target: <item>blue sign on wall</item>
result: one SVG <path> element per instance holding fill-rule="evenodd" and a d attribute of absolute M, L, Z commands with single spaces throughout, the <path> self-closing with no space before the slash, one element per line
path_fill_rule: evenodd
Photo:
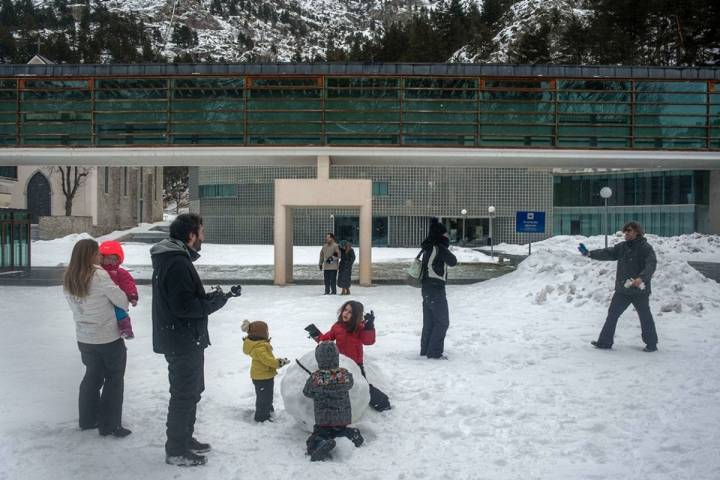
<path fill-rule="evenodd" d="M 541 211 L 516 211 L 516 233 L 545 233 L 545 212 Z"/>

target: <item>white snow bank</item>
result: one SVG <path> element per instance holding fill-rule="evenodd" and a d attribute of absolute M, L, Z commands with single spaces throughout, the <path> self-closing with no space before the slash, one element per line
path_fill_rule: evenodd
<path fill-rule="evenodd" d="M 649 234 L 645 236 L 658 256 L 680 260 L 720 262 L 720 235 L 694 233 L 679 236 L 665 237 Z M 600 235 L 588 237 L 580 236 L 559 235 L 540 241 L 531 243 L 533 253 L 541 251 L 555 251 L 560 250 L 575 251 L 579 243 L 583 243 L 590 249 L 604 248 L 604 236 Z M 511 254 L 524 255 L 528 254 L 528 244 L 522 245 L 502 243 L 495 246 L 496 250 Z M 623 241 L 623 236 L 621 232 L 608 236 L 608 247 Z"/>
<path fill-rule="evenodd" d="M 571 247 L 561 250 L 551 250 L 547 249 L 534 253 L 520 264 L 517 270 L 506 275 L 489 281 L 488 287 L 499 290 L 514 289 L 518 294 L 531 299 L 534 304 L 563 303 L 578 309 L 589 302 L 606 309 L 614 291 L 616 268 L 616 261 L 598 261 L 584 257 Z M 709 307 L 720 308 L 720 284 L 708 279 L 691 267 L 687 262 L 658 255 L 657 269 L 652 279 L 652 290 L 651 303 L 660 307 L 660 313 L 689 311 L 698 316 L 706 315 Z"/>

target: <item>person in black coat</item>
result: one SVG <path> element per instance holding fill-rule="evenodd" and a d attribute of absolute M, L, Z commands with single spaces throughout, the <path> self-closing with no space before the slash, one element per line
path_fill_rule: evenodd
<path fill-rule="evenodd" d="M 649 298 L 651 291 L 651 278 L 656 269 L 656 255 L 644 236 L 644 232 L 640 224 L 636 222 L 629 222 L 623 228 L 625 241 L 608 248 L 589 251 L 581 243 L 579 249 L 582 254 L 596 260 L 617 261 L 617 267 L 615 283 L 615 292 L 611 301 L 605 323 L 597 341 L 591 342 L 593 346 L 603 349 L 610 349 L 613 344 L 615 331 L 618 319 L 631 303 L 634 306 L 640 318 L 642 338 L 646 345 L 644 351 L 653 352 L 657 350 L 658 339 L 653 318 L 649 306 Z"/>
<path fill-rule="evenodd" d="M 206 464 L 206 457 L 199 454 L 210 450 L 210 445 L 198 441 L 193 436 L 197 404 L 204 389 L 204 349 L 210 345 L 208 330 L 208 316 L 224 306 L 229 296 L 220 291 L 207 294 L 192 262 L 200 258 L 198 252 L 204 239 L 204 230 L 201 217 L 196 214 L 181 214 L 170 225 L 170 238 L 159 242 L 150 249 L 153 268 L 152 291 L 153 351 L 164 355 L 168 364 L 170 394 L 167 422 L 166 463 L 185 466 Z"/>
<path fill-rule="evenodd" d="M 421 337 L 421 344 L 420 355 L 433 359 L 446 359 L 444 352 L 444 342 L 449 323 L 449 315 L 445 287 L 447 280 L 447 268 L 457 265 L 457 258 L 449 251 L 449 241 L 446 227 L 433 217 L 429 230 L 428 237 L 421 243 L 422 253 L 422 273 L 421 287 L 423 302 L 423 327 Z"/>
<path fill-rule="evenodd" d="M 337 282 L 337 286 L 341 288 L 341 295 L 350 295 L 351 278 L 352 266 L 356 258 L 355 253 L 350 242 L 346 240 L 342 240 L 339 244 L 340 252 L 340 261 Z"/>

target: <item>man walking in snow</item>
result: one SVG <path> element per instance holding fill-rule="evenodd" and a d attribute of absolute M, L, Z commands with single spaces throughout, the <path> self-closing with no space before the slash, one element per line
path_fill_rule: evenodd
<path fill-rule="evenodd" d="M 164 354 L 168 365 L 170 396 L 167 420 L 166 463 L 181 466 L 192 466 L 206 464 L 207 458 L 199 453 L 209 452 L 210 444 L 199 442 L 193 436 L 197 405 L 204 390 L 204 349 L 210 345 L 208 330 L 208 316 L 223 307 L 230 296 L 240 295 L 239 287 L 234 287 L 229 294 L 218 291 L 207 294 L 192 262 L 198 259 L 204 236 L 204 229 L 201 217 L 196 214 L 181 214 L 170 225 L 170 238 L 162 241 L 151 248 L 153 270 L 152 289 L 153 348 L 156 353 Z"/>
<path fill-rule="evenodd" d="M 646 345 L 644 352 L 653 352 L 657 350 L 658 339 L 653 318 L 649 306 L 649 298 L 651 291 L 651 278 L 656 268 L 656 257 L 653 249 L 647 242 L 641 225 L 636 222 L 629 222 L 623 227 L 624 241 L 612 247 L 588 251 L 584 245 L 580 244 L 579 250 L 584 255 L 596 260 L 617 261 L 617 268 L 615 284 L 615 292 L 612 299 L 604 326 L 597 341 L 590 342 L 597 348 L 604 349 L 612 348 L 617 321 L 630 304 L 634 306 L 640 318 L 642 338 Z"/>

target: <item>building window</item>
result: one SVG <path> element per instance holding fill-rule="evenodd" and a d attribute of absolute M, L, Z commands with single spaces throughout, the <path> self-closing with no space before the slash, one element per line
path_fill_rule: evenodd
<path fill-rule="evenodd" d="M 123 170 L 123 195 L 126 196 L 128 195 L 128 167 L 124 167 Z"/>
<path fill-rule="evenodd" d="M 17 167 L 0 167 L 0 177 L 8 178 L 17 180 Z"/>
<path fill-rule="evenodd" d="M 104 192 L 105 194 L 109 193 L 109 168 L 111 167 L 104 167 Z"/>
<path fill-rule="evenodd" d="M 199 185 L 199 194 L 200 198 L 225 198 L 236 197 L 238 193 L 238 185 L 234 184 L 218 184 L 214 185 Z"/>
<path fill-rule="evenodd" d="M 388 196 L 388 182 L 373 182 L 372 187 L 372 196 L 375 197 L 384 196 Z"/>

